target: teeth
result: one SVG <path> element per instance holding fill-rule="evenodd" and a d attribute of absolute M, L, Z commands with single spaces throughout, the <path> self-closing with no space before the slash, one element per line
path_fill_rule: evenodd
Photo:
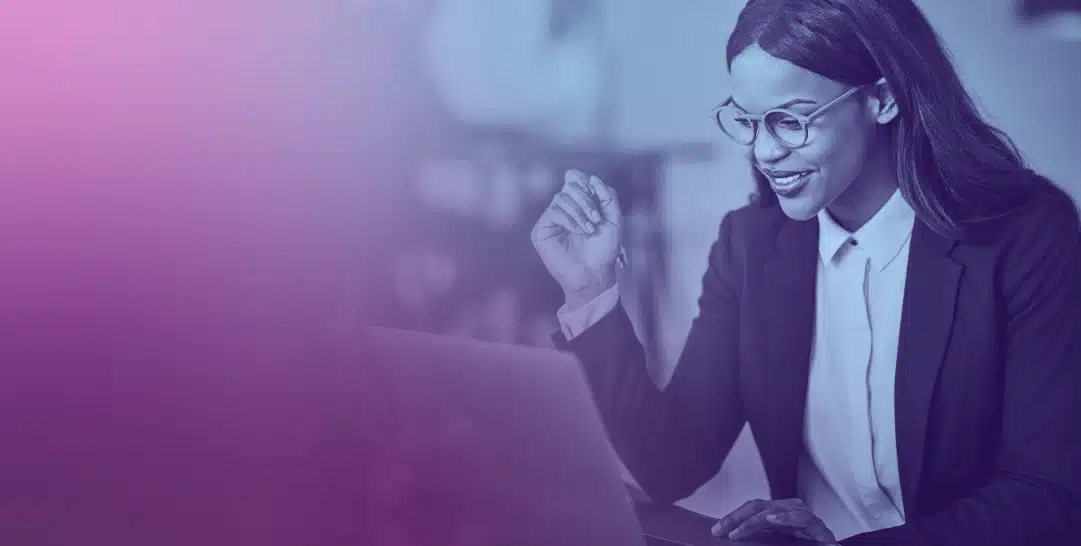
<path fill-rule="evenodd" d="M 774 178 L 775 182 L 782 185 L 792 184 L 807 173 L 798 173 L 790 176 L 778 178 Z"/>

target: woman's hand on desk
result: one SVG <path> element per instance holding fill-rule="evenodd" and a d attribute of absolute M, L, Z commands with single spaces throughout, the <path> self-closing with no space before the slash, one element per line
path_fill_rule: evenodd
<path fill-rule="evenodd" d="M 590 176 L 576 170 L 570 170 L 565 173 L 565 184 L 538 220 L 531 233 L 532 242 L 548 271 L 563 289 L 569 307 L 573 309 L 585 304 L 615 285 L 617 259 L 619 255 L 621 238 L 621 213 L 616 192 L 595 176 Z"/>
<path fill-rule="evenodd" d="M 781 534 L 812 541 L 821 546 L 830 546 L 838 544 L 835 537 L 822 520 L 815 516 L 800 499 L 787 499 L 783 500 L 754 500 L 746 503 L 721 519 L 712 529 L 712 535 L 738 540 L 748 538 L 759 533 Z"/>

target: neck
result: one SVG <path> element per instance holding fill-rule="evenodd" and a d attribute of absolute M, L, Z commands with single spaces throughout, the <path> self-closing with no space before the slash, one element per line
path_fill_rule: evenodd
<path fill-rule="evenodd" d="M 862 173 L 827 207 L 827 211 L 836 222 L 850 232 L 858 230 L 876 214 L 894 194 L 898 187 L 898 183 L 891 157 L 888 153 L 878 153 L 869 158 Z"/>

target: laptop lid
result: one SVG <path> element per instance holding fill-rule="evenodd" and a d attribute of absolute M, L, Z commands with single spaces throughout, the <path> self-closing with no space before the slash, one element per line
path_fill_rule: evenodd
<path fill-rule="evenodd" d="M 467 533 L 471 544 L 638 546 L 644 544 L 634 510 L 580 367 L 574 356 L 553 350 L 499 344 L 383 328 L 369 328 L 369 342 L 378 371 L 395 404 L 396 418 L 401 424 L 394 437 L 379 440 L 400 444 L 410 474 L 411 493 L 403 496 L 404 506 L 415 505 L 418 518 L 435 516 L 438 521 L 412 523 L 441 528 L 443 544 L 453 544 L 452 533 Z"/>

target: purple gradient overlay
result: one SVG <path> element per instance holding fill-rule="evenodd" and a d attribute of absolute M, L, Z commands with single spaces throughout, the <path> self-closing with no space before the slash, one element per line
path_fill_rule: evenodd
<path fill-rule="evenodd" d="M 78 1 L 6 2 L 0 12 L 0 406 L 0 545 L 229 545 L 374 544 L 367 426 L 379 416 L 359 345 L 358 326 L 375 312 L 366 302 L 363 275 L 388 240 L 383 171 L 393 104 L 374 101 L 372 66 L 380 52 L 365 47 L 352 3 L 324 1 L 228 0 Z"/>

